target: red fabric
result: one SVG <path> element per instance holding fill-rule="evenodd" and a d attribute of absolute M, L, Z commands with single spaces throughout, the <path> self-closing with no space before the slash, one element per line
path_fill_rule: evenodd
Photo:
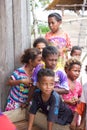
<path fill-rule="evenodd" d="M 2 114 L 1 116 L 0 114 L 0 130 L 16 130 L 16 128 L 14 124 L 10 121 L 8 117 Z"/>
<path fill-rule="evenodd" d="M 82 116 L 83 113 L 85 108 L 85 103 L 81 102 L 82 103 L 77 104 L 77 106 L 75 110 L 78 114 Z"/>

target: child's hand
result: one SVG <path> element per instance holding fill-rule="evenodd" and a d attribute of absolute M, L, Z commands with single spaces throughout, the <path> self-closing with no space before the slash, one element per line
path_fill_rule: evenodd
<path fill-rule="evenodd" d="M 29 85 L 33 82 L 28 78 L 24 79 L 21 80 L 23 84 L 26 84 L 24 85 L 31 86 Z"/>
<path fill-rule="evenodd" d="M 76 130 L 84 130 L 86 129 L 82 126 L 78 126 Z"/>
<path fill-rule="evenodd" d="M 74 97 L 73 97 L 70 102 L 71 102 L 71 105 L 76 105 L 78 103 L 79 99 Z"/>

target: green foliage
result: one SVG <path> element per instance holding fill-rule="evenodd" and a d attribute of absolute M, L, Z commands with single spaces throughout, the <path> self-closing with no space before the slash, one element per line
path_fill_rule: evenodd
<path fill-rule="evenodd" d="M 40 33 L 45 34 L 49 31 L 49 27 L 47 25 L 43 24 L 39 24 L 38 27 Z"/>
<path fill-rule="evenodd" d="M 43 6 L 44 6 L 50 3 L 50 0 L 39 0 L 39 1 L 42 5 Z"/>

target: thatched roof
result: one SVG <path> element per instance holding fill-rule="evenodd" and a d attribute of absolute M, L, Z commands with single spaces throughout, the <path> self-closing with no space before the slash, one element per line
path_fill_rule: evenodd
<path fill-rule="evenodd" d="M 45 9 L 47 10 L 60 9 L 63 7 L 66 9 L 72 9 L 70 10 L 78 9 L 76 10 L 82 9 L 82 5 L 84 2 L 84 0 L 53 0 L 53 2 L 49 4 L 47 8 Z M 86 8 L 87 8 L 87 7 L 86 6 Z"/>

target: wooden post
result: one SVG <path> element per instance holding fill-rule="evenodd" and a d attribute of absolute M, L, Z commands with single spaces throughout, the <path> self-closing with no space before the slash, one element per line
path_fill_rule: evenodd
<path fill-rule="evenodd" d="M 31 47 L 30 40 L 30 19 L 29 14 L 30 10 L 29 5 L 29 0 L 0 0 L 0 109 L 1 107 L 3 111 L 6 103 L 7 96 L 9 91 L 9 87 L 6 84 L 6 82 L 9 76 L 16 67 L 20 67 L 20 57 L 24 50 L 25 49 L 29 47 Z"/>

